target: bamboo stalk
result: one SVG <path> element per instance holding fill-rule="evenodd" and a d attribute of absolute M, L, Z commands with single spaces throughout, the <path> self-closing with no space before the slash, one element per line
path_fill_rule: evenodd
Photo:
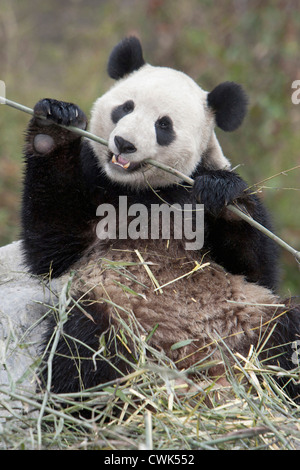
<path fill-rule="evenodd" d="M 54 123 L 58 126 L 73 132 L 77 134 L 99 143 L 106 146 L 109 145 L 107 141 L 89 132 L 74 126 L 67 126 L 60 124 Z M 34 111 L 30 108 L 22 105 L 13 101 L 7 99 L 3 97 L 0 97 L 0 103 L 2 103 L 19 110 L 31 115 L 34 116 Z M 46 119 L 46 118 L 42 116 L 38 116 L 39 119 Z"/>
<path fill-rule="evenodd" d="M 227 205 L 227 209 L 234 213 L 254 227 L 259 230 L 293 255 L 299 264 L 300 261 L 300 252 L 296 250 L 280 238 L 260 224 L 236 207 L 231 204 Z M 155 160 L 147 159 L 146 162 L 174 175 L 183 181 L 184 181 L 193 186 L 194 180 L 177 170 L 169 166 Z M 108 142 L 105 140 L 91 133 L 73 126 L 65 126 L 60 124 L 56 124 L 61 127 L 106 146 L 108 146 Z M 2 103 L 19 110 L 31 115 L 35 115 L 33 109 L 27 107 L 3 97 L 0 97 L 0 103 Z"/>
<path fill-rule="evenodd" d="M 282 247 L 291 253 L 295 257 L 298 262 L 300 262 L 300 252 L 296 250 L 284 241 L 269 230 L 260 224 L 251 217 L 246 214 L 236 207 L 229 203 L 226 208 L 237 215 L 241 218 L 273 240 Z M 194 184 L 194 180 L 193 180 L 180 172 L 160 162 L 156 162 L 156 161 L 148 158 L 147 162 L 155 166 L 180 178 L 184 181 L 192 185 Z"/>

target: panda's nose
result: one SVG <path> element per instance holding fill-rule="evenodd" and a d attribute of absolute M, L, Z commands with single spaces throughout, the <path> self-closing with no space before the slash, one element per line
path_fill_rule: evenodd
<path fill-rule="evenodd" d="M 130 142 L 117 135 L 117 136 L 114 137 L 114 141 L 117 148 L 119 152 L 124 154 L 133 153 L 137 150 L 135 146 Z"/>

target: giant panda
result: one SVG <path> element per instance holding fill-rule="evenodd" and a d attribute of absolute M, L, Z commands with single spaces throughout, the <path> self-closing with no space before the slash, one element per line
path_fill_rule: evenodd
<path fill-rule="evenodd" d="M 272 228 L 269 215 L 259 198 L 247 189 L 247 185 L 231 167 L 218 142 L 214 129 L 216 125 L 224 131 L 234 131 L 242 123 L 247 107 L 247 98 L 241 86 L 232 82 L 223 82 L 208 93 L 183 72 L 164 67 L 153 66 L 145 62 L 140 41 L 134 37 L 128 37 L 115 46 L 108 60 L 108 75 L 117 82 L 95 102 L 91 112 L 90 131 L 108 140 L 108 147 L 81 137 L 57 124 L 87 129 L 87 118 L 77 105 L 52 99 L 43 99 L 36 104 L 27 132 L 25 152 L 25 171 L 22 207 L 22 239 L 25 260 L 31 272 L 38 276 L 61 277 L 72 271 L 71 304 L 52 362 L 51 389 L 56 393 L 78 392 L 115 379 L 129 370 L 130 337 L 128 345 L 121 341 L 123 324 L 134 323 L 137 333 L 146 337 L 151 348 L 165 353 L 179 369 L 190 370 L 193 365 L 209 357 L 216 364 L 209 370 L 212 376 L 222 375 L 224 368 L 222 360 L 227 350 L 247 356 L 250 348 L 271 331 L 263 359 L 289 369 L 293 368 L 291 342 L 297 340 L 300 329 L 299 308 L 288 301 L 283 303 L 276 293 L 278 278 L 278 253 L 274 242 L 229 211 L 226 206 L 233 202 L 267 228 Z M 126 196 L 128 207 L 146 206 L 150 224 L 152 205 L 165 204 L 182 208 L 189 204 L 194 219 L 199 202 L 204 208 L 204 233 L 203 246 L 188 250 L 185 237 L 176 238 L 172 229 L 168 238 L 143 236 L 132 238 L 121 235 L 121 227 L 126 228 L 132 219 L 120 209 L 120 196 Z M 56 324 L 54 318 L 47 320 L 43 357 L 46 365 L 40 372 L 39 384 L 43 387 L 47 381 L 47 361 Z M 146 162 L 148 158 L 162 162 L 195 179 L 191 188 L 176 177 Z M 112 235 L 101 222 L 107 214 L 98 211 L 103 206 L 116 208 L 117 231 Z M 289 383 L 289 392 L 295 399 L 300 390 Z"/>

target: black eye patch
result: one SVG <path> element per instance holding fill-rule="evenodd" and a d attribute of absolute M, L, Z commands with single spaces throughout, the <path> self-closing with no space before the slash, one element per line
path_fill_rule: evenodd
<path fill-rule="evenodd" d="M 176 136 L 173 126 L 173 122 L 169 116 L 162 116 L 164 117 L 158 119 L 155 123 L 155 127 L 156 133 L 157 143 L 162 146 L 167 146 L 169 145 L 175 140 Z"/>
<path fill-rule="evenodd" d="M 111 118 L 114 124 L 115 124 L 121 119 L 128 114 L 130 114 L 134 109 L 134 102 L 131 100 L 129 100 L 124 103 L 118 106 L 113 109 L 111 114 Z"/>

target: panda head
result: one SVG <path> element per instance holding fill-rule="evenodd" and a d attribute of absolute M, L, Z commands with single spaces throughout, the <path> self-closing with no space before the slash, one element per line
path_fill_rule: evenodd
<path fill-rule="evenodd" d="M 190 176 L 200 162 L 207 168 L 216 169 L 230 169 L 230 164 L 223 154 L 214 132 L 215 125 L 226 131 L 233 131 L 240 125 L 246 113 L 247 99 L 241 87 L 233 82 L 223 82 L 210 92 L 203 91 L 192 79 L 182 72 L 166 67 L 156 67 L 145 63 L 140 42 L 136 37 L 129 37 L 120 42 L 113 50 L 108 61 L 108 75 L 117 81 L 113 87 L 95 102 L 92 111 L 90 127 L 91 132 L 108 140 L 108 149 L 95 142 L 91 143 L 102 169 L 112 181 L 137 188 L 149 185 L 155 188 L 164 187 L 179 181 L 175 177 L 144 162 L 149 158 L 162 162 Z"/>

